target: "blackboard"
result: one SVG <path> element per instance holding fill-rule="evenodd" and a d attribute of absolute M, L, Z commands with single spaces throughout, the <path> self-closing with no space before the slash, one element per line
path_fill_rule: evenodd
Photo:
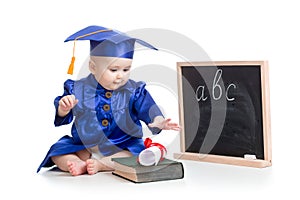
<path fill-rule="evenodd" d="M 268 69 L 268 61 L 219 61 L 217 62 L 177 62 L 178 79 L 180 122 L 182 127 L 181 134 L 181 153 L 175 156 L 184 159 L 200 160 L 204 161 L 247 166 L 260 167 L 271 166 L 271 146 L 270 123 L 269 92 Z"/>

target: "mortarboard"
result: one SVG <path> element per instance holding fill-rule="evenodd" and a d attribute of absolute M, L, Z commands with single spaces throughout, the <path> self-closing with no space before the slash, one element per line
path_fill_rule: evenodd
<path fill-rule="evenodd" d="M 73 52 L 71 63 L 68 70 L 68 74 L 73 74 L 74 65 L 75 59 L 75 42 L 78 40 L 90 40 L 90 55 L 95 56 L 115 57 L 132 59 L 133 58 L 135 42 L 137 42 L 142 45 L 151 49 L 158 50 L 154 46 L 140 39 L 131 37 L 119 31 L 99 26 L 89 26 L 81 30 L 68 37 L 64 42 L 74 41 Z"/>

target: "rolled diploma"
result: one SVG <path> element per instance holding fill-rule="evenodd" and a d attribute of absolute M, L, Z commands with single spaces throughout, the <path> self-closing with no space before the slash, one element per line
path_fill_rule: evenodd
<path fill-rule="evenodd" d="M 142 151 L 139 155 L 139 160 L 140 164 L 146 166 L 157 165 L 160 160 L 162 155 L 161 156 L 161 151 L 157 146 L 153 146 L 148 148 L 147 148 Z"/>
<path fill-rule="evenodd" d="M 147 148 L 140 152 L 139 157 L 139 163 L 142 165 L 146 166 L 157 165 L 161 158 L 166 156 L 167 152 L 164 152 L 164 155 L 161 155 L 161 150 L 160 148 L 156 146 L 152 146 L 152 147 Z M 160 133 L 160 134 L 155 136 L 151 138 L 153 143 L 158 143 L 162 145 L 168 150 L 168 147 L 174 139 L 176 135 L 174 134 L 169 134 L 170 130 L 168 133 L 164 132 Z"/>

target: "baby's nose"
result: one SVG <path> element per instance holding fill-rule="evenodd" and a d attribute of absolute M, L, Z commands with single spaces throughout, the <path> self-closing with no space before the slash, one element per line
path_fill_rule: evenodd
<path fill-rule="evenodd" d="M 117 78 L 120 79 L 123 77 L 123 73 L 121 72 L 120 71 L 117 75 Z"/>

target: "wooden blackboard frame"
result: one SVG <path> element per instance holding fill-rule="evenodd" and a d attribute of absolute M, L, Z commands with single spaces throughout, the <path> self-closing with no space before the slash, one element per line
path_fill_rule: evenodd
<path fill-rule="evenodd" d="M 177 62 L 178 84 L 179 111 L 179 118 L 180 124 L 182 128 L 180 132 L 180 137 L 181 153 L 175 153 L 174 157 L 178 159 L 190 160 L 208 162 L 225 164 L 242 166 L 255 167 L 260 168 L 267 167 L 272 165 L 271 133 L 270 110 L 269 80 L 269 72 L 268 61 L 217 61 L 213 62 Z M 183 97 L 182 74 L 182 69 L 187 66 L 191 67 L 195 67 L 210 66 L 214 67 L 223 66 L 221 67 L 232 66 L 240 67 L 247 66 L 260 66 L 261 87 L 262 107 L 263 143 L 264 155 L 264 159 L 255 159 L 230 156 L 206 154 L 197 153 L 191 152 L 187 152 L 185 146 L 185 131 L 184 116 Z"/>

